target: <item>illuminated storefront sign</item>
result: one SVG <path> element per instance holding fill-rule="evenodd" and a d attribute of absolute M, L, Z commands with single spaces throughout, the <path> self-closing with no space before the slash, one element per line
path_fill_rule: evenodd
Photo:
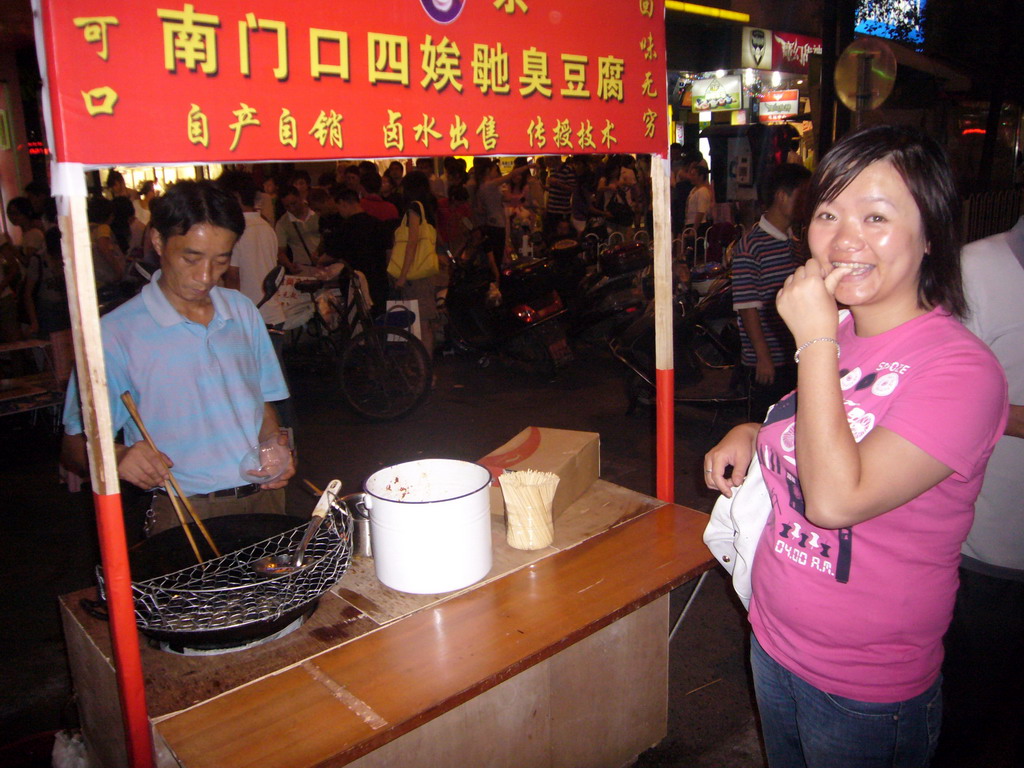
<path fill-rule="evenodd" d="M 59 159 L 111 164 L 325 159 L 342 157 L 603 152 L 663 152 L 666 144 L 664 0 L 628 0 L 602 6 L 602 23 L 593 25 L 594 5 L 588 0 L 381 0 L 364 3 L 282 4 L 276 0 L 203 0 L 153 3 L 134 0 L 65 0 L 44 5 L 44 27 L 50 64 L 49 83 Z"/>
<path fill-rule="evenodd" d="M 808 36 L 744 26 L 742 34 L 742 68 L 772 70 L 789 73 L 807 73 L 810 55 L 822 53 L 821 39 Z"/>
<path fill-rule="evenodd" d="M 699 111 L 724 111 L 737 110 L 742 107 L 742 80 L 740 76 L 726 75 L 725 76 L 694 80 L 692 87 L 692 109 Z"/>
<path fill-rule="evenodd" d="M 856 32 L 881 37 L 898 39 L 905 35 L 908 40 L 919 43 L 923 42 L 922 22 L 926 0 L 901 0 L 885 4 L 885 10 L 878 8 L 876 4 L 862 1 L 856 11 Z"/>
<path fill-rule="evenodd" d="M 758 97 L 759 107 L 759 121 L 763 123 L 771 123 L 784 122 L 786 118 L 797 115 L 799 111 L 799 89 L 788 89 L 777 91 L 769 91 Z"/>

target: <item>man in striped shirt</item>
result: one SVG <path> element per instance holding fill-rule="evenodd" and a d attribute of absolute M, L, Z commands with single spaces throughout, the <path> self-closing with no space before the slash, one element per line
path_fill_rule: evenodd
<path fill-rule="evenodd" d="M 768 408 L 796 386 L 796 366 L 793 360 L 793 343 L 791 334 L 776 310 L 775 297 L 786 279 L 798 265 L 790 228 L 799 191 L 810 177 L 810 172 L 799 164 L 783 164 L 774 169 L 761 188 L 761 202 L 765 209 L 759 221 L 739 242 L 733 258 L 733 306 L 739 316 L 742 345 L 742 364 L 746 370 L 751 390 L 751 419 L 762 421 Z"/>
<path fill-rule="evenodd" d="M 547 159 L 549 171 L 546 187 L 548 193 L 545 213 L 543 219 L 543 231 L 546 236 L 550 236 L 555 230 L 559 222 L 568 221 L 571 211 L 571 197 L 576 185 L 576 174 L 570 162 L 554 157 Z"/>

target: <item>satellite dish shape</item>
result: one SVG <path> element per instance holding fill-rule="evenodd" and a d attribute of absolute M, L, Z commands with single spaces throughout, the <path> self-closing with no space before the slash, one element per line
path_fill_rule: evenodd
<path fill-rule="evenodd" d="M 864 111 L 876 109 L 886 100 L 893 90 L 897 68 L 896 60 L 891 48 L 884 42 L 875 38 L 859 38 L 849 45 L 840 56 L 834 72 L 834 82 L 837 95 L 846 107 L 854 111 Z"/>

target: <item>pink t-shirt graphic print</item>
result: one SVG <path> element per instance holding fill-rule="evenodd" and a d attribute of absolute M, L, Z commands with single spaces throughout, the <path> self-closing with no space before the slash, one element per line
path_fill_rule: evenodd
<path fill-rule="evenodd" d="M 838 336 L 842 351 L 838 372 L 849 428 L 858 443 L 879 426 L 900 435 L 954 471 L 949 477 L 910 502 L 850 528 L 830 530 L 808 523 L 795 455 L 797 393 L 791 393 L 775 407 L 759 434 L 757 445 L 767 487 L 773 499 L 773 511 L 759 543 L 753 571 L 752 627 L 765 650 L 785 667 L 826 692 L 866 701 L 902 701 L 926 690 L 938 674 L 942 656 L 941 638 L 949 622 L 956 588 L 960 546 L 969 529 L 986 461 L 1005 424 L 1006 384 L 997 362 L 986 347 L 943 310 L 933 310 L 876 337 L 857 337 L 850 314 L 844 312 Z"/>

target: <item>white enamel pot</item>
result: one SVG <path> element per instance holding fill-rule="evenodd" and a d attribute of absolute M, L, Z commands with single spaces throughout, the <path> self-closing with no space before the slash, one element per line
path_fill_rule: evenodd
<path fill-rule="evenodd" d="M 377 578 L 384 584 L 398 591 L 420 594 L 444 593 L 464 588 L 485 577 L 492 567 L 492 547 L 489 500 L 490 472 L 479 464 L 451 459 L 425 459 L 387 467 L 371 475 L 364 484 L 364 503 L 369 513 L 372 548 Z"/>

